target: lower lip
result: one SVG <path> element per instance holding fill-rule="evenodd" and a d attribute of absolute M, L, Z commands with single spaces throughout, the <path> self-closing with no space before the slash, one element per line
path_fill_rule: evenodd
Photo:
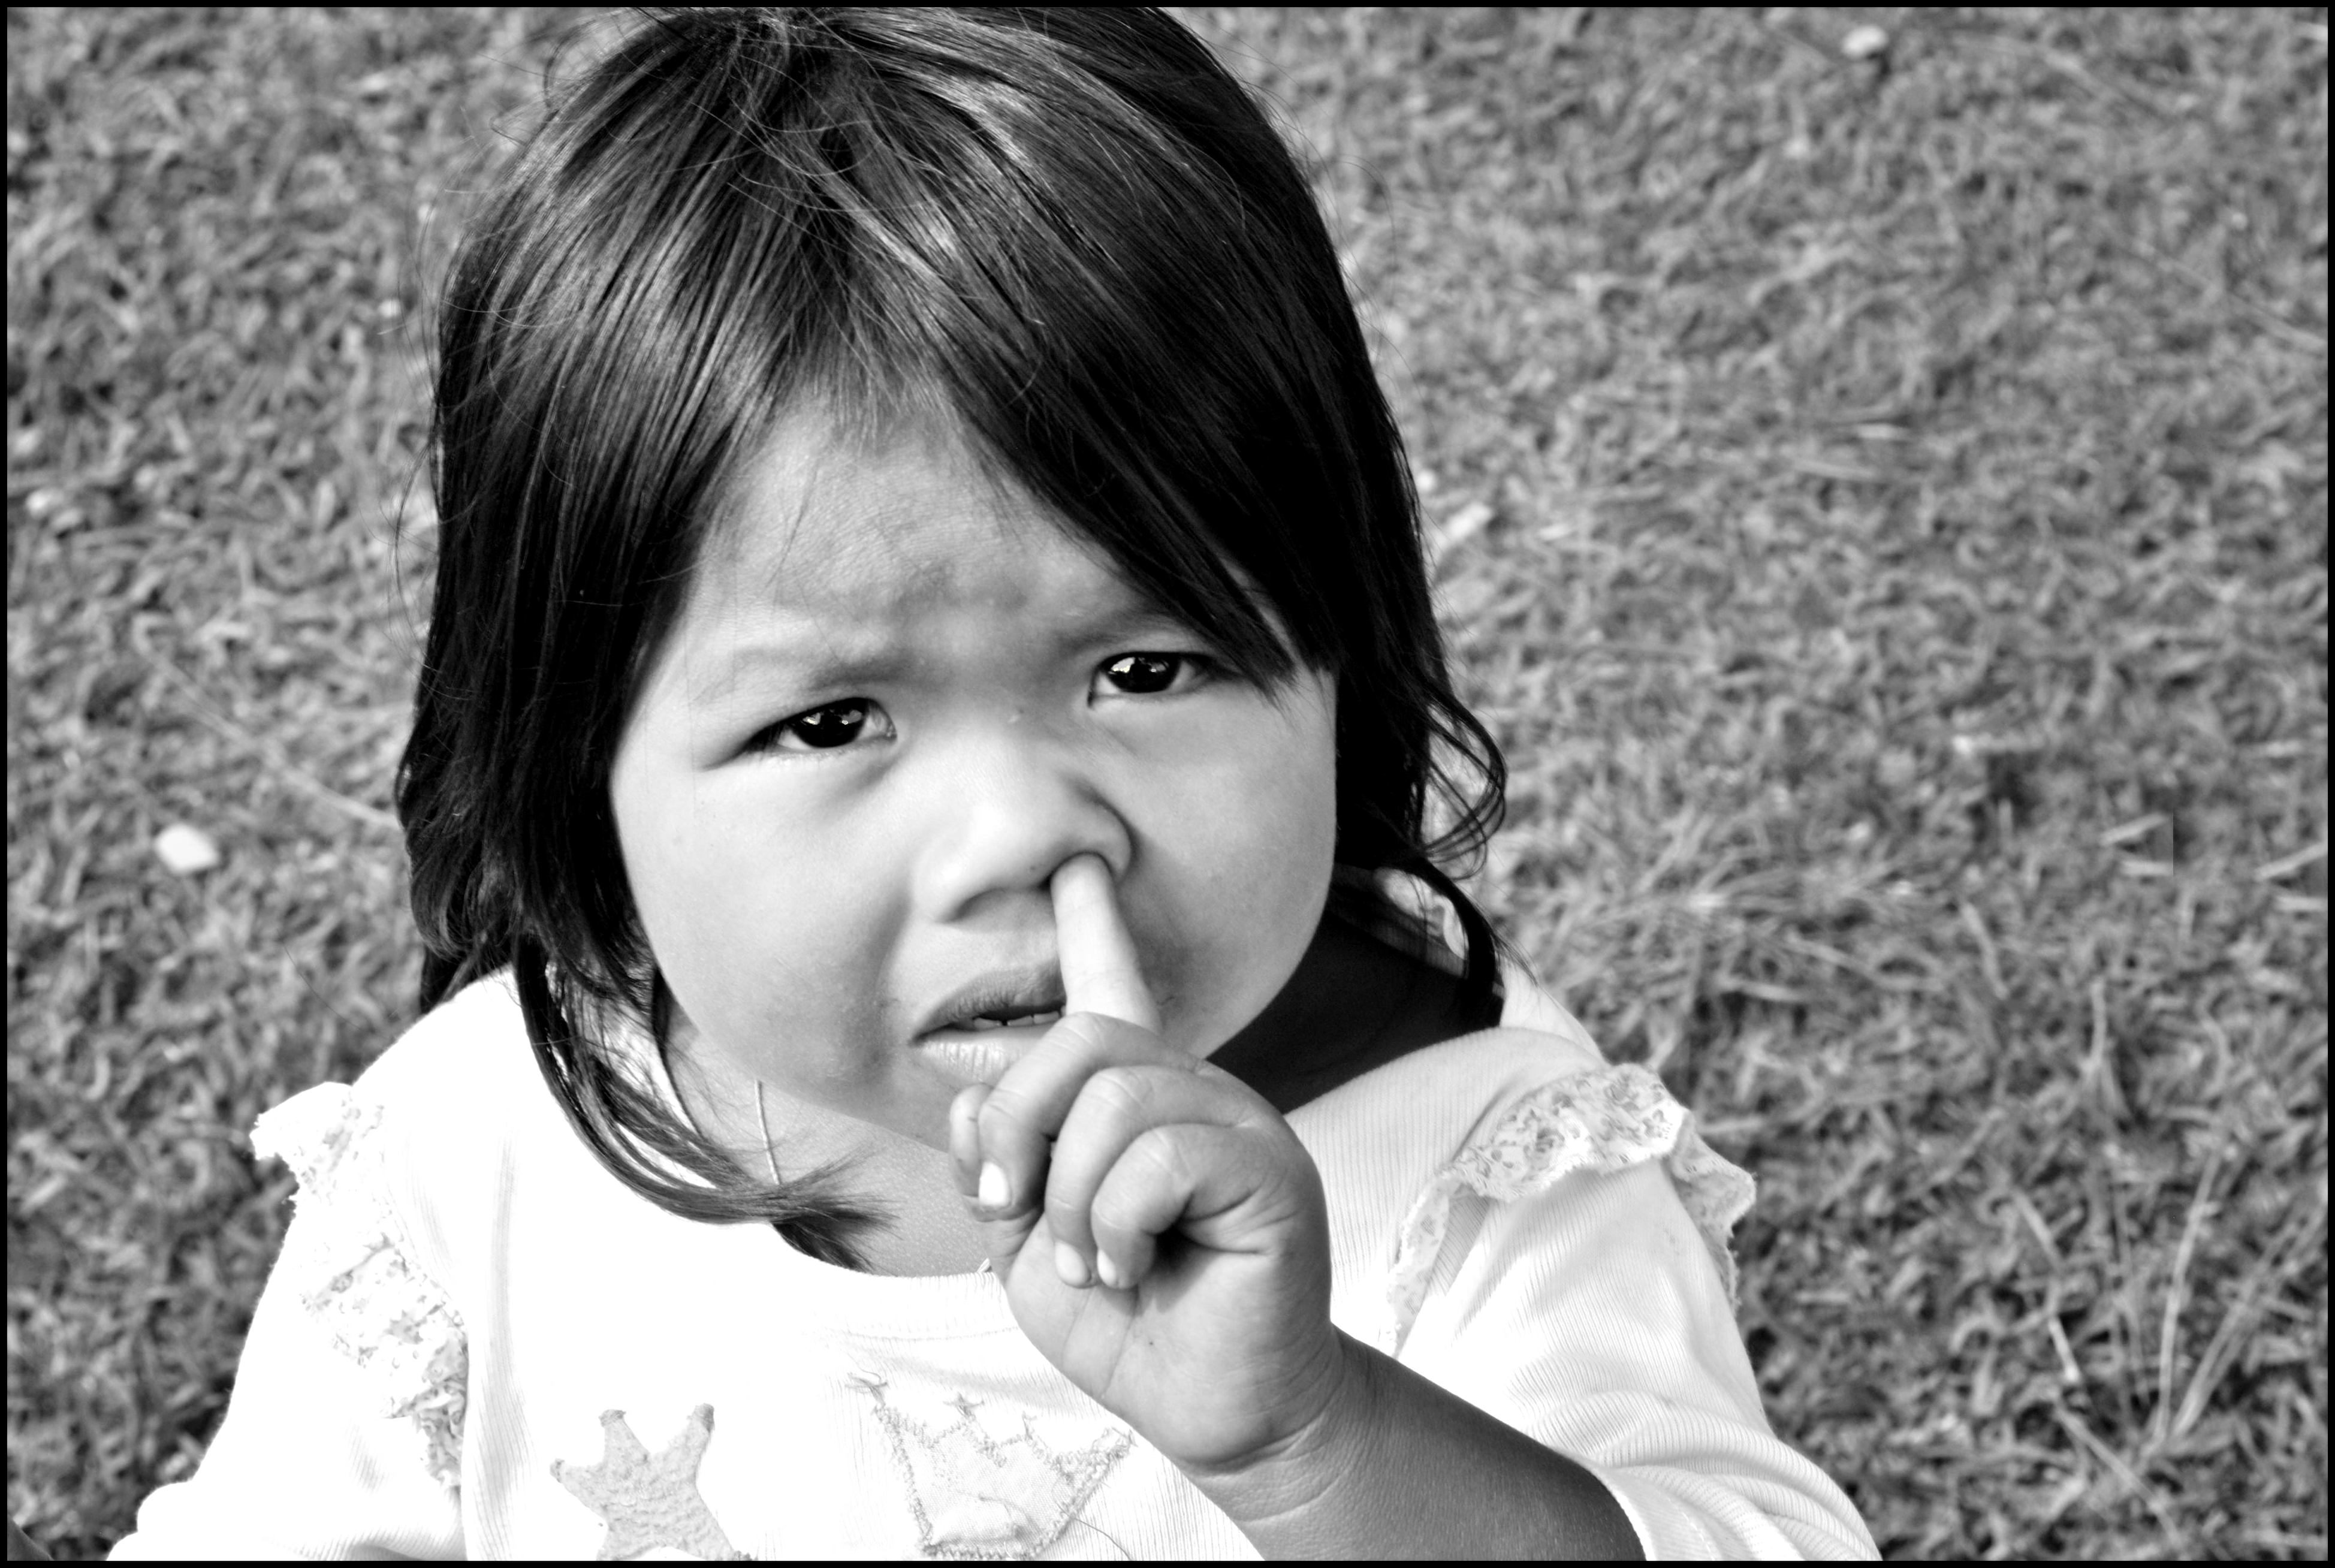
<path fill-rule="evenodd" d="M 993 1088 L 1047 1032 L 1046 1026 L 1012 1026 L 977 1031 L 942 1029 L 922 1037 L 917 1044 L 925 1059 L 961 1086 L 980 1085 Z"/>

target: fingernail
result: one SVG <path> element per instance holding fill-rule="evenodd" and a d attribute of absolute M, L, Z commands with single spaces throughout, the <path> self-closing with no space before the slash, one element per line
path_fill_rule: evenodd
<path fill-rule="evenodd" d="M 1055 1260 L 1058 1274 L 1064 1283 L 1078 1288 L 1084 1288 L 1090 1282 L 1088 1268 L 1082 1254 L 1067 1242 L 1055 1244 Z"/>
<path fill-rule="evenodd" d="M 995 1210 L 1004 1208 L 1010 1200 L 1010 1188 L 1005 1174 L 998 1164 L 989 1161 L 983 1165 L 979 1176 L 977 1197 L 979 1203 L 984 1207 Z"/>
<path fill-rule="evenodd" d="M 1101 1283 L 1108 1288 L 1115 1290 L 1121 1288 L 1121 1279 L 1118 1269 L 1109 1253 L 1099 1249 L 1095 1262 L 1095 1273 Z"/>

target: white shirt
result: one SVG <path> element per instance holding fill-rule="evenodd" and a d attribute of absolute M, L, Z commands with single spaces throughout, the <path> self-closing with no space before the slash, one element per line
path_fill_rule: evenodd
<path fill-rule="evenodd" d="M 845 1271 L 795 1253 L 768 1225 L 698 1224 L 658 1209 L 606 1172 L 572 1131 L 537 1069 L 507 973 L 475 983 L 421 1019 L 356 1082 L 308 1089 L 261 1118 L 253 1140 L 300 1175 L 299 1207 L 254 1319 L 226 1419 L 195 1476 L 151 1495 L 116 1558 L 257 1556 L 1255 1557 L 1244 1535 L 1146 1441 L 1073 1388 L 1023 1339 L 992 1274 L 901 1278 Z M 1872 1537 L 1836 1486 L 1769 1432 L 1733 1315 L 1727 1230 L 1750 1202 L 1749 1178 L 1710 1151 L 1651 1073 L 1606 1064 L 1579 1025 L 1519 972 L 1507 973 L 1503 1027 L 1412 1053 L 1297 1108 L 1288 1119 L 1319 1166 L 1329 1205 L 1337 1325 L 1590 1469 L 1618 1498 L 1649 1556 L 1873 1557 Z"/>

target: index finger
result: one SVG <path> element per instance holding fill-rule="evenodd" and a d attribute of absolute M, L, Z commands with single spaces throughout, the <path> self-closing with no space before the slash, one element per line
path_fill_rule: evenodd
<path fill-rule="evenodd" d="M 1159 1021 L 1157 1008 L 1143 980 L 1132 940 L 1119 913 L 1110 871 L 1100 857 L 1083 853 L 1064 863 L 1052 876 L 1051 894 L 1057 926 L 1058 957 L 1064 983 L 1066 1013 L 1087 1012 L 1113 1017 L 1156 1033 Z"/>

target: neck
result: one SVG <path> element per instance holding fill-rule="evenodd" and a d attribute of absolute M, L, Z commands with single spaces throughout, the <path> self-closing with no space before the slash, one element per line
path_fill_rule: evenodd
<path fill-rule="evenodd" d="M 1210 1056 L 1211 1061 L 1243 1079 L 1284 1114 L 1370 1070 L 1421 1048 L 1497 1024 L 1497 1010 L 1462 1009 L 1458 979 L 1371 937 L 1333 915 L 1325 915 L 1296 973 L 1264 1012 Z"/>
<path fill-rule="evenodd" d="M 670 1077 L 696 1130 L 720 1144 L 757 1180 L 765 1179 L 773 1162 L 789 1179 L 824 1166 L 841 1166 L 851 1187 L 881 1207 L 887 1217 L 856 1239 L 855 1245 L 869 1273 L 889 1275 L 964 1274 L 976 1271 L 987 1258 L 978 1227 L 955 1197 L 953 1169 L 945 1152 L 770 1090 L 759 1099 L 751 1075 L 729 1076 L 698 1051 L 694 1028 L 677 1009 L 664 1055 Z"/>

